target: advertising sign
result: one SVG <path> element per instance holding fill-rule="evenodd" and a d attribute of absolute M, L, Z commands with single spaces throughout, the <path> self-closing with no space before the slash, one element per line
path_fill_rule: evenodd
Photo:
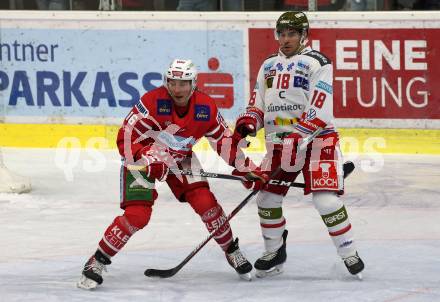
<path fill-rule="evenodd" d="M 0 44 L 0 105 L 8 119 L 19 117 L 43 117 L 50 121 L 64 122 L 69 119 L 96 118 L 96 122 L 103 120 L 123 118 L 144 93 L 163 84 L 162 74 L 174 58 L 192 59 L 199 69 L 199 89 L 213 96 L 226 119 L 234 119 L 243 108 L 244 94 L 243 36 L 242 31 L 213 30 L 208 32 L 204 30 L 115 30 L 51 29 L 34 29 L 2 28 Z M 233 102 L 241 99 L 241 103 Z"/>
<path fill-rule="evenodd" d="M 332 60 L 334 68 L 334 113 L 337 118 L 405 119 L 440 119 L 440 86 L 436 79 L 440 79 L 440 70 L 436 61 L 439 55 L 440 43 L 440 29 L 433 28 L 423 29 L 419 28 L 409 29 L 385 28 L 381 29 L 359 28 L 319 28 L 311 30 L 310 42 L 313 48 L 322 52 Z M 277 51 L 277 43 L 274 39 L 273 29 L 249 29 L 249 41 L 250 87 L 253 88 L 258 70 L 262 62 L 268 55 Z"/>

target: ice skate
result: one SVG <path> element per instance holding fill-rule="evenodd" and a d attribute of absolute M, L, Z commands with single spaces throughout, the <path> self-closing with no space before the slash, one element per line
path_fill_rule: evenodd
<path fill-rule="evenodd" d="M 345 265 L 349 272 L 353 275 L 354 275 L 361 280 L 362 280 L 362 276 L 361 272 L 362 272 L 364 268 L 364 264 L 356 251 L 355 255 L 344 258 L 343 259 Z"/>
<path fill-rule="evenodd" d="M 261 257 L 255 262 L 254 266 L 256 270 L 256 277 L 261 278 L 277 275 L 283 272 L 283 265 L 287 258 L 286 249 L 286 240 L 288 232 L 287 230 L 284 230 L 282 237 L 283 239 L 283 243 L 281 247 L 277 251 L 271 252 L 265 252 L 262 257 Z"/>
<path fill-rule="evenodd" d="M 229 264 L 233 267 L 240 277 L 241 278 L 248 281 L 251 281 L 251 275 L 252 265 L 245 257 L 240 250 L 238 244 L 238 238 L 236 238 L 231 244 L 228 248 L 228 249 L 225 253 L 227 259 Z"/>
<path fill-rule="evenodd" d="M 77 287 L 80 288 L 89 290 L 94 289 L 103 282 L 102 273 L 104 271 L 106 271 L 106 266 L 112 263 L 103 253 L 98 250 L 86 263 L 82 272 L 82 275 L 80 279 L 77 283 Z"/>

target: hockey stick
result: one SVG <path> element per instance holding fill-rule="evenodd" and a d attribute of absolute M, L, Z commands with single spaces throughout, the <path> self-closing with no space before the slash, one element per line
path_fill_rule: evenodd
<path fill-rule="evenodd" d="M 199 177 L 212 178 L 243 181 L 245 180 L 244 177 L 226 174 L 207 172 L 202 169 L 198 171 L 194 171 L 190 169 L 170 169 L 170 172 L 176 175 L 199 176 Z M 277 185 L 295 187 L 302 188 L 306 187 L 304 183 L 290 182 L 284 182 L 280 183 L 270 183 Z M 131 165 L 127 165 L 128 170 L 141 171 L 145 171 L 145 167 L 143 166 Z"/>
<path fill-rule="evenodd" d="M 190 169 L 170 169 L 170 172 L 177 175 L 181 175 L 196 176 L 210 178 L 244 181 L 245 179 L 242 177 L 233 175 L 217 173 L 210 172 L 206 172 L 202 169 L 198 171 L 193 171 Z M 286 186 L 300 188 L 305 188 L 305 184 L 296 182 L 269 182 L 269 184 L 273 185 Z M 145 167 L 143 166 L 129 165 L 126 167 L 130 170 L 145 171 Z M 343 164 L 343 169 L 351 169 L 348 167 L 344 167 L 347 165 L 353 165 L 352 161 L 348 161 Z"/>
<path fill-rule="evenodd" d="M 203 241 L 199 245 L 180 263 L 176 266 L 170 269 L 149 269 L 145 270 L 144 275 L 149 277 L 153 277 L 168 278 L 174 276 L 178 272 L 213 238 L 215 233 L 222 227 L 232 219 L 252 198 L 253 196 L 257 194 L 258 190 L 254 190 L 227 216 L 227 219 Z M 344 178 L 348 177 L 353 171 L 355 167 L 353 163 L 351 161 L 344 163 L 343 170 L 344 174 Z M 279 169 L 277 169 L 273 174 L 272 172 L 271 178 L 277 173 Z"/>

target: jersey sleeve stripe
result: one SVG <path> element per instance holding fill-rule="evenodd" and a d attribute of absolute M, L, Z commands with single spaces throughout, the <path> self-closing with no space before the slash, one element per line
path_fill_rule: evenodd
<path fill-rule="evenodd" d="M 220 128 L 220 125 L 218 125 L 215 129 L 205 134 L 205 136 L 211 136 L 217 132 Z"/>

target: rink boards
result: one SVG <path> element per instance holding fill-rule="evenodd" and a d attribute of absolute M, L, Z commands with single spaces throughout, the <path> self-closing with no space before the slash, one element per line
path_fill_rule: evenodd
<path fill-rule="evenodd" d="M 116 147 L 115 141 L 119 126 L 99 125 L 73 125 L 51 124 L 0 124 L 0 130 L 1 146 L 12 147 L 53 148 L 59 147 L 64 148 L 88 148 L 107 149 Z M 390 153 L 413 154 L 440 154 L 440 130 L 434 129 L 382 129 L 360 128 L 340 128 L 342 152 L 347 153 Z M 248 151 L 253 152 L 264 152 L 264 131 L 259 131 L 257 137 L 251 139 L 251 145 Z M 211 150 L 206 139 L 202 139 L 195 147 L 195 151 L 202 151 Z"/>
<path fill-rule="evenodd" d="M 0 146 L 53 148 L 58 147 L 92 147 L 101 149 L 114 148 L 116 133 L 125 116 L 143 93 L 162 85 L 162 72 L 170 61 L 176 57 L 191 58 L 199 69 L 198 88 L 213 97 L 228 124 L 232 126 L 238 115 L 245 109 L 259 66 L 267 55 L 276 51 L 277 45 L 273 38 L 273 27 L 279 12 L 198 13 L 156 12 L 74 12 L 0 11 Z M 312 28 L 310 42 L 313 48 L 322 51 L 334 62 L 334 112 L 341 135 L 343 152 L 369 153 L 440 154 L 440 70 L 437 66 L 436 49 L 440 49 L 440 12 L 324 12 L 308 13 Z M 264 151 L 262 131 L 249 149 L 255 152 Z M 209 150 L 207 142 L 201 141 L 195 149 Z"/>

